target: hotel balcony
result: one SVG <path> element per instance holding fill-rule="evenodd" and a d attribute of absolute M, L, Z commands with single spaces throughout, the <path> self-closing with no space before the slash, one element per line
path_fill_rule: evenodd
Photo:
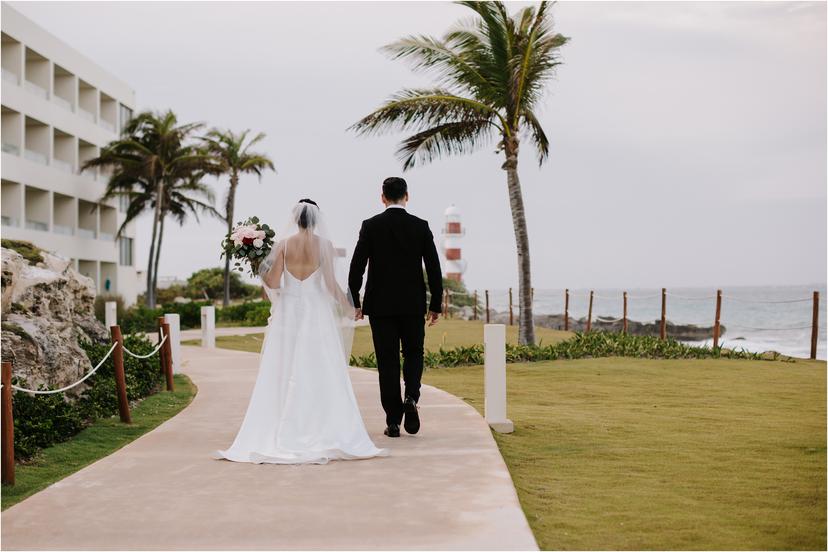
<path fill-rule="evenodd" d="M 20 183 L 6 180 L 2 180 L 2 197 L 0 197 L 0 211 L 2 211 L 2 225 L 10 227 L 19 227 L 22 214 L 23 198 L 23 187 Z"/>
<path fill-rule="evenodd" d="M 30 92 L 47 100 L 50 95 L 50 85 L 52 76 L 50 63 L 48 59 L 33 50 L 29 48 L 25 48 L 25 72 L 24 87 Z"/>
<path fill-rule="evenodd" d="M 115 236 L 117 232 L 117 213 L 115 208 L 104 205 L 100 205 L 100 230 L 98 238 L 101 240 L 114 242 Z"/>
<path fill-rule="evenodd" d="M 56 128 L 53 131 L 53 151 L 52 166 L 67 173 L 72 174 L 75 172 L 75 158 L 77 150 L 76 141 L 75 137 Z"/>
<path fill-rule="evenodd" d="M 78 88 L 75 75 L 55 64 L 54 67 L 54 88 L 53 101 L 62 107 L 72 112 L 75 112 L 75 102 Z"/>
<path fill-rule="evenodd" d="M 50 195 L 48 191 L 30 186 L 25 186 L 25 228 L 30 230 L 49 231 L 50 211 Z"/>
<path fill-rule="evenodd" d="M 9 154 L 20 155 L 21 147 L 23 136 L 23 120 L 21 114 L 4 106 L 2 109 L 2 151 Z"/>
<path fill-rule="evenodd" d="M 118 104 L 115 99 L 103 93 L 100 93 L 100 99 L 99 122 L 100 126 L 108 130 L 113 133 L 115 133 L 117 128 L 117 118 Z"/>
<path fill-rule="evenodd" d="M 2 82 L 17 85 L 21 84 L 21 77 L 23 69 L 22 64 L 22 50 L 23 46 L 20 42 L 6 34 L 2 32 L 2 44 L 0 48 L 0 52 L 2 52 Z"/>
<path fill-rule="evenodd" d="M 78 169 L 80 172 L 80 167 L 89 160 L 98 157 L 100 149 L 95 145 L 80 139 L 78 141 Z M 98 170 L 94 168 L 92 169 L 88 169 L 80 173 L 94 180 L 98 180 Z"/>
<path fill-rule="evenodd" d="M 50 130 L 49 126 L 39 121 L 29 117 L 25 117 L 25 142 L 23 156 L 27 159 L 34 162 L 45 165 L 49 165 L 50 151 Z"/>
<path fill-rule="evenodd" d="M 96 239 L 98 235 L 98 205 L 84 200 L 78 200 L 78 222 L 77 235 L 83 238 Z"/>
<path fill-rule="evenodd" d="M 76 199 L 70 196 L 57 193 L 53 193 L 53 218 L 52 231 L 57 234 L 66 235 L 74 235 L 76 226 L 77 214 Z"/>
<path fill-rule="evenodd" d="M 78 85 L 78 114 L 83 118 L 93 123 L 97 123 L 99 102 L 98 91 L 95 87 L 81 79 L 77 79 Z"/>

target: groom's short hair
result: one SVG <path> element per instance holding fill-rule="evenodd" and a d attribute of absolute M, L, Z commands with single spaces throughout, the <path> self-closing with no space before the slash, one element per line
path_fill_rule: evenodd
<path fill-rule="evenodd" d="M 407 193 L 407 183 L 403 178 L 397 177 L 390 177 L 383 180 L 382 192 L 386 199 L 393 202 L 401 201 Z"/>

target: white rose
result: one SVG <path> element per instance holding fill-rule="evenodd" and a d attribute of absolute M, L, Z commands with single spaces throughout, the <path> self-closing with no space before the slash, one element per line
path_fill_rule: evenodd
<path fill-rule="evenodd" d="M 254 247 L 257 248 L 257 249 L 262 247 L 263 245 L 263 240 L 261 239 L 254 239 L 253 244 Z"/>

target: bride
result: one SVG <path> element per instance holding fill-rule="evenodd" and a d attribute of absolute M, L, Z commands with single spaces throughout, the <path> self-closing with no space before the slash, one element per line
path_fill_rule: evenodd
<path fill-rule="evenodd" d="M 262 347 L 259 372 L 241 428 L 229 449 L 215 452 L 213 457 L 240 462 L 285 464 L 324 463 L 336 459 L 360 459 L 388 455 L 388 450 L 377 448 L 369 437 L 359 411 L 348 374 L 348 361 L 353 335 L 353 306 L 337 281 L 335 267 L 335 249 L 328 236 L 318 205 L 310 199 L 303 199 L 294 207 L 288 229 L 279 235 L 283 238 L 260 265 L 259 273 L 272 306 L 271 314 Z"/>

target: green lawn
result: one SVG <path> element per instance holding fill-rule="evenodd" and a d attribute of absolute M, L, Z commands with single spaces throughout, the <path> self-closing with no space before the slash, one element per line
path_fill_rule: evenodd
<path fill-rule="evenodd" d="M 442 347 L 448 349 L 460 346 L 467 346 L 482 342 L 483 322 L 441 319 L 435 326 L 426 328 L 425 349 L 435 351 Z M 216 341 L 217 347 L 237 350 L 259 352 L 262 343 L 263 333 L 233 336 L 217 336 Z M 366 326 L 356 328 L 352 353 L 356 356 L 361 356 L 373 352 L 370 328 Z M 553 344 L 572 336 L 573 333 L 537 327 L 536 334 L 538 341 L 544 344 Z M 517 326 L 507 326 L 507 341 L 511 343 L 517 343 Z M 200 345 L 201 341 L 198 339 L 181 342 L 188 345 Z"/>
<path fill-rule="evenodd" d="M 541 548 L 548 549 L 826 549 L 826 363 L 805 361 L 793 363 L 729 360 L 650 360 L 606 358 L 508 365 L 509 416 L 517 428 L 512 435 L 494 435 L 515 482 L 523 506 Z M 483 413 L 482 366 L 427 370 L 424 381 L 462 397 Z"/>
<path fill-rule="evenodd" d="M 188 377 L 182 374 L 175 374 L 175 392 L 162 391 L 143 399 L 132 411 L 132 425 L 122 424 L 117 416 L 98 420 L 69 440 L 43 450 L 32 460 L 24 464 L 16 464 L 15 486 L 2 485 L 2 506 L 3 510 L 92 463 L 114 452 L 175 415 L 191 402 L 198 390 Z"/>
<path fill-rule="evenodd" d="M 621 358 L 604 358 L 513 364 L 508 367 L 509 414 L 517 429 L 512 435 L 494 435 L 516 484 L 519 497 L 540 546 L 544 549 L 826 549 L 826 363 L 821 361 L 782 362 L 717 359 L 693 360 L 652 360 Z M 483 413 L 482 366 L 427 370 L 423 380 L 463 398 Z M 481 342 L 482 324 L 448 320 L 428 330 L 426 348 L 450 347 Z M 218 346 L 258 352 L 262 335 L 217 339 Z M 370 329 L 360 328 L 355 339 L 354 354 L 371 352 Z M 547 344 L 566 337 L 564 331 L 539 334 Z"/>

